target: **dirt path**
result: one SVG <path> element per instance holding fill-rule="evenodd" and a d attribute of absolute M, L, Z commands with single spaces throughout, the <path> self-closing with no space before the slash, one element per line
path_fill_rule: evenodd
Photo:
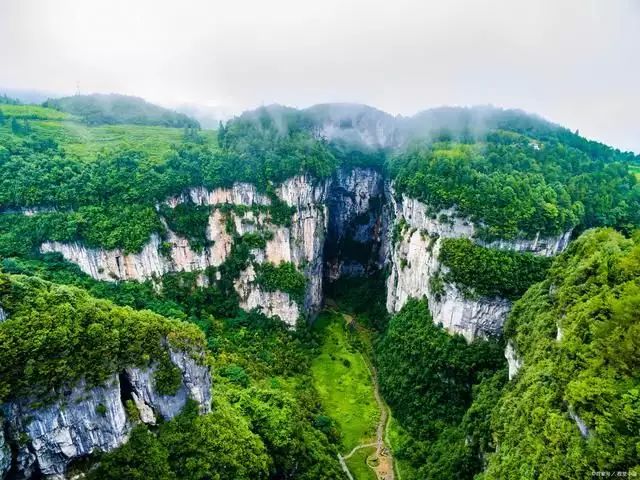
<path fill-rule="evenodd" d="M 349 470 L 345 460 L 349 458 L 359 449 L 376 446 L 376 450 L 375 455 L 370 456 L 367 460 L 367 464 L 375 473 L 378 480 L 395 480 L 395 474 L 393 466 L 393 459 L 391 449 L 388 440 L 385 442 L 389 418 L 389 410 L 380 393 L 377 372 L 375 368 L 365 354 L 361 354 L 363 359 L 369 370 L 374 388 L 374 396 L 380 412 L 380 416 L 376 430 L 376 442 L 368 444 L 363 444 L 356 447 L 346 456 L 338 455 L 341 465 L 349 480 L 354 480 Z M 342 314 L 348 325 L 358 329 L 362 328 L 348 315 Z"/>

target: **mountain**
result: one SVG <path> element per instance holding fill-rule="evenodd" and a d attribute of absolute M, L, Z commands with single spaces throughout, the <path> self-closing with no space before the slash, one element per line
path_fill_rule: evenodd
<path fill-rule="evenodd" d="M 185 115 L 157 106 L 137 97 L 113 94 L 93 94 L 89 95 L 78 95 L 47 100 L 42 105 L 77 116 L 85 123 L 90 125 L 119 124 L 149 125 L 156 126 L 199 128 L 198 122 Z"/>
<path fill-rule="evenodd" d="M 103 100 L 80 100 L 79 110 L 59 111 L 48 106 L 0 105 L 0 252 L 3 282 L 0 286 L 0 341 L 4 341 L 3 431 L 0 464 L 10 476 L 87 474 L 92 479 L 128 478 L 129 472 L 152 478 L 268 478 L 337 479 L 347 474 L 361 479 L 368 455 L 379 471 L 401 470 L 402 478 L 536 478 L 536 469 L 564 479 L 598 470 L 637 471 L 637 383 L 632 354 L 636 348 L 637 231 L 640 226 L 640 185 L 630 169 L 637 158 L 524 112 L 486 107 L 432 109 L 411 117 L 395 117 L 365 105 L 325 104 L 302 110 L 271 104 L 226 121 L 217 131 L 198 131 L 182 124 L 134 124 L 135 118 L 157 119 L 156 111 L 124 96 L 127 106 L 114 125 L 95 124 L 106 115 Z M 187 401 L 188 375 L 178 371 L 193 345 L 214 369 L 211 412 Z M 119 426 L 117 441 L 106 437 L 91 448 L 75 433 L 60 455 L 58 419 L 64 402 L 81 405 L 63 426 L 76 433 L 83 419 Z M 101 104 L 95 116 L 83 117 L 84 104 Z M 48 447 L 39 451 L 33 418 Z M 366 405 L 367 415 L 354 414 L 354 405 Z M 385 423 L 387 401 L 393 420 Z M 21 432 L 31 436 L 24 449 Z"/>

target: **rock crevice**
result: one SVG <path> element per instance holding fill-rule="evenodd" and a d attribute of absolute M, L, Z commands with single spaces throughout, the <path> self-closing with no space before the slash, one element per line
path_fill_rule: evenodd
<path fill-rule="evenodd" d="M 70 464 L 99 451 L 110 451 L 126 442 L 136 419 L 128 417 L 126 401 L 129 397 L 135 402 L 141 421 L 148 424 L 155 424 L 159 415 L 168 420 L 176 416 L 185 405 L 188 397 L 197 402 L 202 413 L 210 412 L 211 405 L 211 375 L 207 366 L 184 351 L 170 349 L 170 359 L 180 372 L 182 381 L 174 395 L 159 395 L 154 382 L 155 367 L 145 368 L 127 368 L 125 372 L 113 374 L 99 386 L 90 386 L 82 379 L 72 387 L 61 391 L 55 401 L 40 407 L 37 399 L 29 398 L 18 399 L 3 405 L 5 431 L 0 428 L 0 478 L 8 474 L 13 478 L 29 478 L 40 476 L 51 479 L 63 479 Z"/>

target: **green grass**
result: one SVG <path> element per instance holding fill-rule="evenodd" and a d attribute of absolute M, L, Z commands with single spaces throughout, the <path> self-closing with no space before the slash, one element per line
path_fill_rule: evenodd
<path fill-rule="evenodd" d="M 629 172 L 633 174 L 640 180 L 640 165 L 630 165 L 629 168 Z"/>
<path fill-rule="evenodd" d="M 67 113 L 61 112 L 56 110 L 35 105 L 0 105 L 0 111 L 7 117 L 13 117 L 21 119 L 36 119 L 61 120 L 74 118 L 73 116 Z"/>
<path fill-rule="evenodd" d="M 370 375 L 362 355 L 349 342 L 344 320 L 340 314 L 324 312 L 317 320 L 314 327 L 322 331 L 324 339 L 320 354 L 313 360 L 311 368 L 315 386 L 318 392 L 325 411 L 336 421 L 341 432 L 344 449 L 343 453 L 347 453 L 357 445 L 374 441 L 375 429 L 379 414 L 373 393 L 373 386 Z"/>
<path fill-rule="evenodd" d="M 29 119 L 31 130 L 39 139 L 52 139 L 63 147 L 67 154 L 74 155 L 84 161 L 92 161 L 102 150 L 111 150 L 115 148 L 126 147 L 144 151 L 149 154 L 150 159 L 159 160 L 170 150 L 171 145 L 180 143 L 183 138 L 184 132 L 183 128 L 173 128 L 158 126 L 132 125 L 111 125 L 89 126 L 74 120 L 74 116 L 52 109 L 29 105 L 1 105 L 0 109 L 8 120 L 12 117 Z M 215 144 L 216 132 L 211 130 L 200 131 L 206 142 Z M 4 125 L 0 125 L 0 145 L 4 135 L 11 135 L 10 122 L 6 119 Z"/>
<path fill-rule="evenodd" d="M 346 460 L 346 464 L 355 480 L 376 480 L 377 478 L 375 473 L 372 468 L 366 464 L 367 457 L 375 453 L 375 446 L 358 450 L 353 456 Z"/>

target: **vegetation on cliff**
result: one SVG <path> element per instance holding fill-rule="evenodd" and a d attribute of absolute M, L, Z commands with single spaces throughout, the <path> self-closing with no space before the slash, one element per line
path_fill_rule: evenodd
<path fill-rule="evenodd" d="M 204 360 L 204 335 L 194 326 L 180 321 L 167 319 L 151 312 L 116 306 L 108 301 L 95 299 L 81 289 L 53 284 L 35 277 L 0 274 L 0 304 L 7 317 L 0 325 L 0 401 L 22 397 L 30 397 L 46 400 L 62 388 L 71 388 L 83 377 L 89 385 L 100 385 L 112 374 L 119 372 L 128 366 L 145 366 L 168 358 L 167 342 L 175 347 L 192 351 Z"/>
<path fill-rule="evenodd" d="M 478 402 L 492 393 L 484 393 L 491 384 L 491 392 L 505 381 L 503 346 L 500 341 L 479 339 L 469 345 L 461 335 L 452 335 L 433 323 L 426 301 L 410 300 L 399 313 L 391 318 L 387 329 L 376 346 L 376 362 L 378 366 L 381 391 L 392 410 L 394 418 L 406 433 L 394 447 L 396 458 L 414 467 L 418 478 L 441 479 L 469 479 L 481 469 L 481 445 L 490 442 L 490 434 L 483 419 L 485 409 L 492 405 L 479 407 Z M 470 409 L 473 401 L 476 409 Z"/>
<path fill-rule="evenodd" d="M 422 200 L 432 208 L 435 215 L 439 209 L 455 207 L 460 215 L 470 218 L 481 227 L 478 234 L 484 240 L 557 235 L 575 227 L 612 226 L 628 232 L 640 223 L 640 186 L 636 178 L 628 172 L 628 163 L 634 157 L 593 142 L 579 142 L 575 139 L 570 143 L 565 135 L 529 136 L 507 131 L 496 131 L 472 142 L 446 141 L 414 147 L 396 157 L 390 164 L 397 191 Z"/>
<path fill-rule="evenodd" d="M 640 325 L 637 318 L 640 307 L 640 239 L 637 234 L 631 239 L 607 229 L 586 232 L 555 261 L 546 280 L 533 286 L 515 306 L 506 326 L 506 335 L 513 339 L 524 366 L 514 380 L 507 385 L 493 412 L 491 426 L 498 448 L 488 459 L 488 467 L 483 479 L 523 479 L 546 478 L 571 479 L 591 476 L 593 471 L 639 473 L 640 458 L 637 446 L 640 441 L 640 386 L 638 352 L 640 345 Z M 586 429 L 583 435 L 577 422 L 583 422 Z"/>
<path fill-rule="evenodd" d="M 525 253 L 487 248 L 477 245 L 468 239 L 444 239 L 441 245 L 439 259 L 447 269 L 447 273 L 443 275 L 443 280 L 458 286 L 466 296 L 472 297 L 481 296 L 498 296 L 513 300 L 518 298 L 533 284 L 543 280 L 552 260 L 548 257 L 538 256 L 531 253 Z"/>

